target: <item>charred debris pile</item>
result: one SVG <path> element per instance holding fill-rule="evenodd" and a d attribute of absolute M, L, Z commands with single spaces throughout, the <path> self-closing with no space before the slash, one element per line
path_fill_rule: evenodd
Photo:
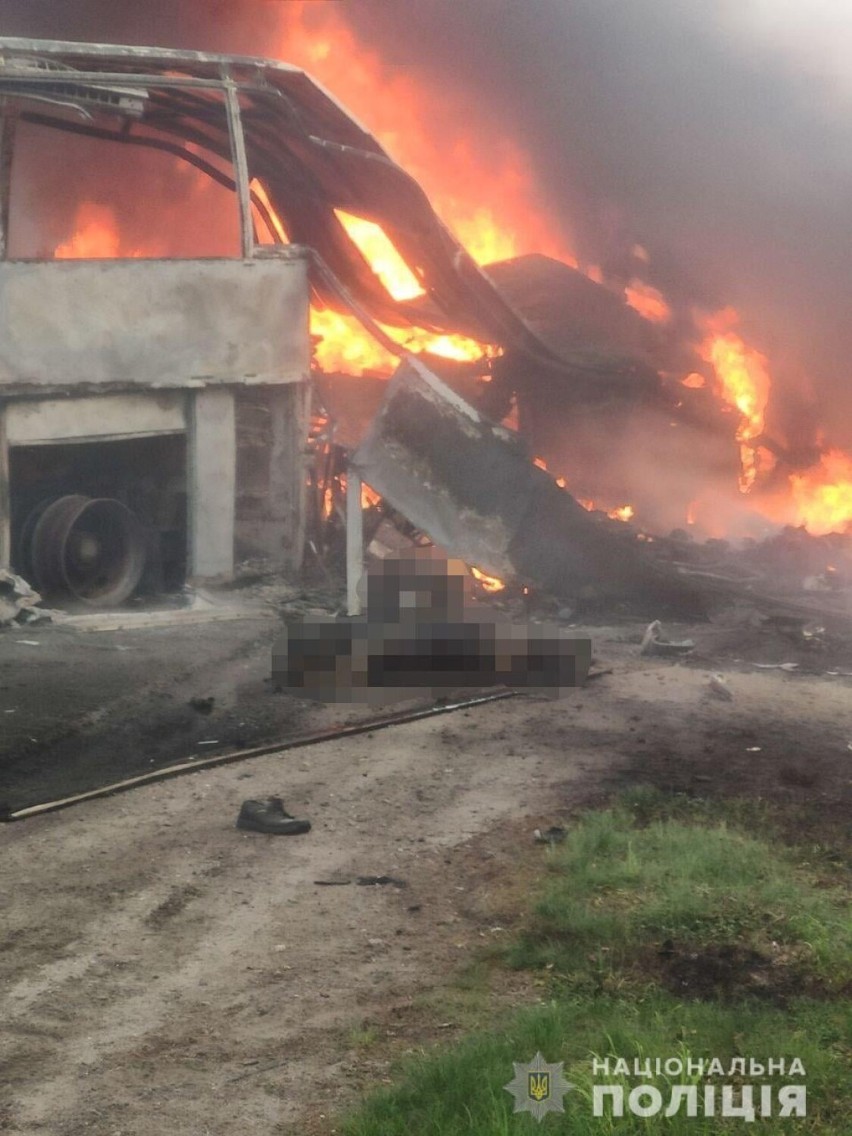
<path fill-rule="evenodd" d="M 386 384 L 354 379 L 350 387 L 320 375 L 316 390 L 322 406 L 314 442 L 323 461 L 315 463 L 312 485 L 314 501 L 311 543 L 315 563 L 327 574 L 342 557 L 347 478 L 358 477 L 367 546 L 381 555 L 429 540 L 475 567 L 479 590 L 499 604 L 523 597 L 523 605 L 537 604 L 578 612 L 622 610 L 701 617 L 722 606 L 745 602 L 764 610 L 806 616 L 826 612 L 847 620 L 852 589 L 852 537 L 845 535 L 812 536 L 803 529 L 788 528 L 763 541 L 696 540 L 683 528 L 662 536 L 584 506 L 535 461 L 521 435 L 485 417 L 421 361 L 411 357 Z"/>

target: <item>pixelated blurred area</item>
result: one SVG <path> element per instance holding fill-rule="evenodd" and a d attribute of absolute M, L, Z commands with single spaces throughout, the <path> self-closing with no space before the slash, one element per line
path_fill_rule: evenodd
<path fill-rule="evenodd" d="M 360 590 L 366 601 L 366 616 L 306 615 L 290 621 L 276 643 L 273 655 L 273 682 L 300 697 L 326 702 L 380 704 L 425 694 L 440 698 L 456 690 L 503 687 L 527 690 L 554 696 L 584 683 L 591 663 L 591 640 L 571 636 L 553 622 L 510 624 L 476 602 L 474 577 L 463 561 L 447 558 L 432 547 L 377 561 L 362 578 Z"/>

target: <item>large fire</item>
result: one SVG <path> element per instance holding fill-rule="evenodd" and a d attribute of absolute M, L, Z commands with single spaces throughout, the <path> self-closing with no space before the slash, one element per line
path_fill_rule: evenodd
<path fill-rule="evenodd" d="M 570 238 L 537 192 L 525 153 L 505 135 L 495 144 L 493 130 L 478 132 L 459 111 L 453 91 L 427 90 L 412 73 L 388 64 L 367 44 L 359 42 L 341 14 L 329 8 L 299 3 L 282 6 L 284 25 L 279 46 L 282 56 L 305 68 L 323 82 L 366 123 L 394 158 L 422 184 L 436 210 L 480 265 L 536 251 L 578 266 Z M 742 459 L 741 491 L 750 492 L 758 482 L 767 454 L 759 446 L 771 384 L 767 358 L 747 343 L 738 330 L 738 314 L 727 309 L 705 319 L 702 353 L 715 369 L 721 397 L 741 415 L 737 433 Z M 852 458 L 833 450 L 813 469 L 791 475 L 783 513 L 776 505 L 770 518 L 780 523 L 804 524 L 814 533 L 852 526 Z M 313 313 L 313 330 L 323 336 L 317 354 L 321 366 L 343 370 L 391 368 L 393 360 L 352 320 L 332 312 Z M 667 298 L 641 279 L 632 279 L 625 292 L 627 302 L 650 321 L 664 326 L 673 316 Z M 459 358 L 476 358 L 477 344 L 462 346 L 455 337 L 439 347 L 423 333 L 414 333 L 405 345 L 413 350 L 430 349 Z M 633 515 L 629 505 L 608 510 L 611 516 L 626 520 Z M 584 267 L 591 279 L 601 279 L 595 265 Z M 701 376 L 688 377 L 687 385 L 697 385 Z M 760 497 L 751 494 L 756 509 L 761 507 Z"/>
<path fill-rule="evenodd" d="M 552 212 L 538 197 L 526 154 L 507 137 L 471 125 L 469 114 L 461 115 L 453 92 L 427 91 L 409 71 L 387 64 L 369 45 L 359 41 L 341 13 L 329 6 L 298 2 L 280 6 L 281 36 L 271 53 L 310 72 L 363 121 L 394 159 L 422 185 L 436 212 L 481 266 L 532 252 L 545 253 L 576 266 L 573 249 Z M 328 311 L 312 312 L 312 332 L 320 337 L 316 358 L 323 369 L 357 373 L 368 370 L 391 372 L 396 362 L 353 318 Z M 401 300 L 416 295 L 420 287 L 378 226 L 356 219 L 354 225 L 337 214 L 390 293 Z M 431 352 L 458 360 L 474 360 L 486 353 L 484 346 L 457 336 L 433 337 L 417 328 L 403 335 L 384 329 L 407 350 Z"/>
<path fill-rule="evenodd" d="M 749 347 L 735 329 L 739 321 L 737 313 L 731 308 L 727 308 L 706 319 L 706 337 L 701 347 L 701 355 L 713 365 L 720 387 L 721 397 L 740 412 L 741 417 L 736 436 L 740 445 L 742 468 L 740 487 L 743 492 L 748 492 L 754 484 L 759 470 L 756 456 L 757 442 L 764 430 L 764 415 L 769 400 L 770 380 L 766 358 L 759 352 Z"/>
<path fill-rule="evenodd" d="M 731 307 L 704 318 L 705 338 L 700 349 L 703 357 L 713 365 L 722 399 L 739 412 L 740 419 L 736 434 L 741 456 L 740 490 L 750 494 L 758 484 L 765 467 L 774 465 L 775 459 L 760 443 L 765 427 L 765 414 L 771 391 L 771 378 L 767 357 L 748 345 L 738 331 L 739 317 Z M 852 456 L 838 449 L 825 446 L 818 462 L 808 469 L 787 474 L 787 492 L 753 496 L 754 507 L 772 521 L 804 527 L 813 534 L 852 531 Z"/>
<path fill-rule="evenodd" d="M 384 61 L 368 44 L 358 40 L 337 5 L 315 5 L 302 1 L 279 6 L 282 25 L 279 41 L 269 53 L 306 69 L 367 126 L 397 162 L 421 184 L 439 216 L 480 264 L 493 262 L 536 251 L 576 264 L 572 246 L 558 221 L 537 192 L 526 153 L 504 132 L 494 132 L 493 123 L 474 119 L 475 108 L 469 107 L 460 115 L 457 91 L 426 90 L 411 71 Z"/>
<path fill-rule="evenodd" d="M 497 135 L 475 113 L 458 114 L 458 91 L 426 88 L 415 72 L 386 62 L 347 25 L 343 8 L 295 0 L 287 5 L 275 5 L 278 30 L 266 53 L 304 68 L 365 123 L 388 151 L 423 187 L 438 214 L 481 266 L 529 253 L 543 253 L 577 267 L 570 238 L 547 201 L 538 193 L 525 151 L 505 131 Z M 812 533 L 852 530 L 852 456 L 827 444 L 814 467 L 788 473 L 785 491 L 762 494 L 761 487 L 772 461 L 761 445 L 772 385 L 768 358 L 744 339 L 738 314 L 729 308 L 697 317 L 703 336 L 699 351 L 716 373 L 716 392 L 738 418 L 735 433 L 741 456 L 740 489 L 753 508 L 774 522 L 805 525 Z M 391 373 L 398 359 L 352 316 L 329 310 L 311 310 L 316 361 L 325 371 Z M 392 298 L 413 299 L 423 292 L 419 281 L 378 224 L 338 210 L 337 217 Z M 106 206 L 85 203 L 78 209 L 75 232 L 54 251 L 57 257 L 102 257 L 162 255 L 162 250 L 127 248 L 113 212 Z M 438 337 L 423 329 L 382 328 L 402 351 L 427 351 L 461 360 L 477 360 L 495 349 L 459 336 Z M 672 309 L 665 295 L 637 277 L 625 289 L 625 300 L 648 320 L 662 326 L 672 322 Z M 273 215 L 269 240 L 287 241 L 287 233 Z M 610 515 L 626 521 L 633 515 L 630 505 L 608 509 Z M 695 373 L 682 379 L 685 387 L 702 387 L 704 377 Z M 595 265 L 582 266 L 587 275 L 599 282 L 602 273 Z M 689 507 L 693 518 L 700 512 L 700 500 Z"/>
<path fill-rule="evenodd" d="M 369 371 L 392 373 L 399 358 L 379 342 L 354 316 L 313 306 L 311 310 L 311 332 L 315 339 L 315 360 L 324 371 L 360 374 Z M 389 294 L 396 300 L 412 299 L 423 294 L 421 285 L 390 240 L 378 224 L 337 209 L 335 214 Z M 493 349 L 461 335 L 437 335 L 411 326 L 402 333 L 379 323 L 380 329 L 388 339 L 399 344 L 400 351 L 426 352 L 460 361 L 473 361 L 492 354 Z M 255 222 L 261 235 L 267 227 L 267 217 L 273 229 L 266 236 L 286 244 L 289 239 L 262 183 L 256 179 L 251 184 L 252 191 L 265 207 L 263 213 L 255 209 Z"/>

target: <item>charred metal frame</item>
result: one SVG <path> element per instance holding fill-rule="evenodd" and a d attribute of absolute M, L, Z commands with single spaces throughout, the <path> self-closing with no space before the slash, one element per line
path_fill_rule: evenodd
<path fill-rule="evenodd" d="M 93 431 L 86 440 L 119 436 L 118 418 L 139 413 L 141 392 L 155 386 L 183 393 L 182 429 L 188 441 L 189 571 L 194 578 L 228 578 L 233 572 L 236 455 L 234 401 L 238 386 L 261 383 L 269 402 L 270 440 L 267 473 L 271 531 L 265 549 L 281 566 L 298 567 L 304 538 L 304 445 L 307 433 L 309 348 L 307 314 L 306 250 L 296 245 L 259 248 L 251 210 L 266 211 L 262 200 L 253 194 L 244 115 L 255 111 L 242 101 L 250 97 L 278 98 L 259 61 L 152 49 L 0 38 L 0 260 L 4 274 L 17 268 L 9 262 L 9 219 L 15 127 L 21 121 L 106 141 L 157 149 L 183 159 L 235 194 L 239 214 L 240 246 L 230 286 L 241 286 L 237 264 L 263 261 L 248 280 L 280 272 L 292 274 L 298 260 L 303 266 L 298 347 L 290 348 L 291 336 L 274 333 L 268 319 L 256 329 L 281 351 L 296 349 L 287 366 L 257 365 L 257 358 L 230 374 L 219 369 L 212 388 L 206 376 L 187 375 L 158 382 L 130 366 L 114 376 L 98 374 L 96 383 L 56 381 L 32 381 L 40 366 L 15 368 L 0 360 L 0 567 L 12 560 L 8 452 L 25 415 L 24 433 L 32 434 L 38 407 L 53 407 L 35 433 L 38 443 L 79 439 L 80 425 L 63 421 L 62 402 L 44 403 L 45 395 L 74 395 L 72 412 L 80 409 Z M 158 425 L 158 412 L 142 414 L 146 427 L 139 436 L 174 432 L 169 410 Z M 65 262 L 67 288 L 89 284 L 96 278 Z M 91 423 L 94 416 L 81 395 L 96 399 L 110 425 Z M 129 275 L 157 272 L 156 262 L 125 262 Z M 210 276 L 215 288 L 216 263 L 190 261 Z M 275 65 L 283 75 L 301 75 L 290 67 Z M 120 437 L 136 437 L 132 428 L 121 427 Z M 267 129 L 267 142 L 274 147 L 275 134 Z M 117 117 L 114 128 L 103 115 Z"/>
<path fill-rule="evenodd" d="M 149 146 L 178 154 L 239 194 L 245 255 L 251 255 L 251 207 L 264 214 L 263 202 L 251 193 L 250 180 L 260 179 L 291 241 L 312 251 L 312 288 L 317 302 L 342 310 L 355 310 L 381 336 L 375 321 L 400 326 L 414 325 L 440 333 L 466 333 L 482 342 L 499 344 L 558 365 L 560 359 L 526 324 L 433 211 L 419 184 L 389 157 L 375 138 L 310 76 L 291 65 L 258 58 L 153 48 L 0 38 L 0 96 L 14 94 L 68 103 L 69 88 L 100 106 L 110 97 L 123 110 L 123 127 L 112 132 L 89 122 L 74 123 L 30 108 L 24 118 L 125 144 Z M 424 289 L 421 297 L 400 303 L 388 293 L 335 214 L 337 208 L 379 223 Z M 233 178 L 191 147 L 199 147 L 234 169 Z M 212 105 L 211 93 L 225 101 L 225 113 Z M 588 370 L 588 361 L 573 361 Z"/>
<path fill-rule="evenodd" d="M 568 347 L 556 350 L 535 333 L 435 214 L 421 188 L 332 96 L 305 73 L 289 65 L 263 59 L 161 49 L 0 38 L 0 109 L 4 113 L 0 141 L 0 254 L 8 256 L 8 179 L 14 110 L 21 120 L 124 145 L 148 147 L 180 157 L 235 193 L 239 210 L 242 265 L 292 258 L 296 247 L 307 260 L 313 303 L 353 313 L 387 349 L 404 358 L 406 354 L 379 325 L 418 327 L 440 334 L 465 334 L 480 342 L 500 346 L 520 370 L 529 365 L 567 385 L 612 372 L 614 358 Z M 422 295 L 398 302 L 386 289 L 339 219 L 338 210 L 378 223 L 422 287 Z M 289 413 L 301 425 L 300 445 L 291 447 L 288 477 L 275 473 L 281 496 L 305 493 L 301 449 L 308 430 L 307 383 L 303 398 Z M 349 609 L 354 609 L 360 550 L 356 548 L 357 468 L 346 507 L 353 529 L 349 545 Z M 226 421 L 219 390 L 195 395 L 190 420 L 200 430 L 217 416 Z M 259 244 L 253 222 L 253 209 L 276 233 L 264 196 L 292 244 Z M 119 116 L 115 128 L 94 119 L 90 107 Z M 287 414 L 278 402 L 276 412 L 279 453 Z M 196 558 L 197 568 L 223 563 L 220 551 L 209 560 Z M 304 501 L 293 512 L 296 529 L 304 525 Z M 208 479 L 197 471 L 194 476 L 200 494 Z M 251 190 L 255 179 L 264 189 L 263 197 Z M 69 108 L 79 113 L 79 122 L 68 117 Z"/>

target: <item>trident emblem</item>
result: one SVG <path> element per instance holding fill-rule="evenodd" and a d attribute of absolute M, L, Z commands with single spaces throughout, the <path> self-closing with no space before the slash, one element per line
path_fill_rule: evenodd
<path fill-rule="evenodd" d="M 528 1093 L 530 1098 L 538 1103 L 550 1099 L 550 1076 L 549 1072 L 530 1072 L 528 1075 Z"/>
<path fill-rule="evenodd" d="M 516 1077 L 504 1088 L 515 1097 L 514 1113 L 527 1112 L 540 1122 L 548 1112 L 564 1112 L 563 1096 L 574 1087 L 563 1076 L 563 1062 L 548 1064 L 539 1051 L 529 1064 L 513 1063 Z"/>

